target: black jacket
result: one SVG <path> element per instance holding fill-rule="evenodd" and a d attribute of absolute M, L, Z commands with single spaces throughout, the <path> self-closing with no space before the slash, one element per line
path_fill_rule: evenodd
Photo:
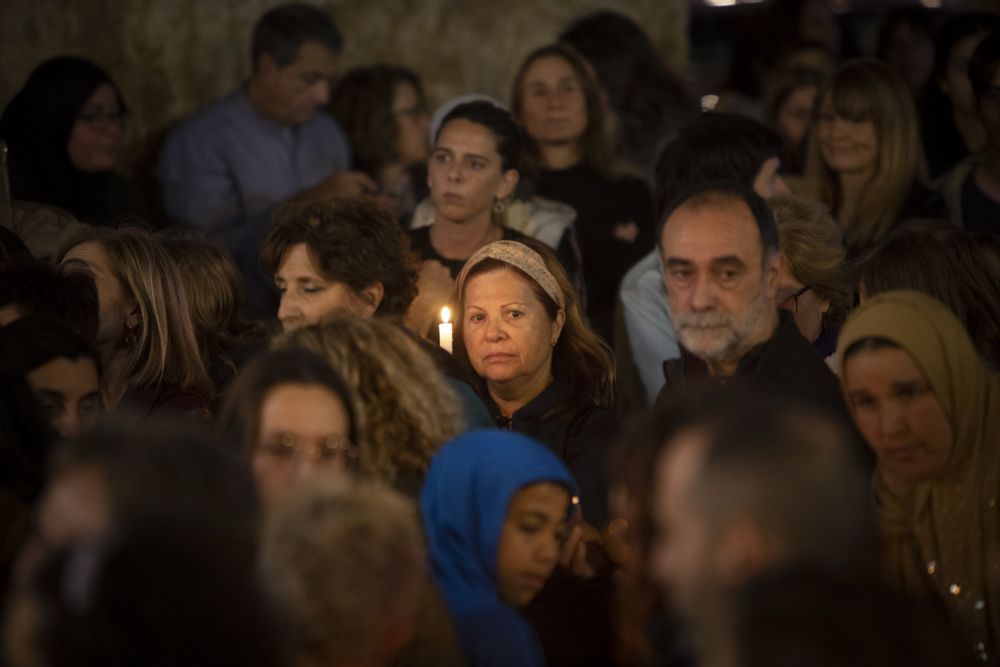
<path fill-rule="evenodd" d="M 779 325 L 770 339 L 751 349 L 741 360 L 734 375 L 725 379 L 726 383 L 744 383 L 767 394 L 796 401 L 824 412 L 841 422 L 856 442 L 860 455 L 865 462 L 872 463 L 871 455 L 854 425 L 843 399 L 838 380 L 817 351 L 800 333 L 791 314 L 781 310 Z M 664 361 L 665 384 L 656 399 L 656 407 L 660 408 L 685 389 L 699 382 L 711 380 L 704 362 L 682 349 L 682 358 Z"/>
<path fill-rule="evenodd" d="M 568 467 L 579 487 L 582 511 L 585 519 L 599 529 L 603 529 L 607 521 L 607 475 L 608 455 L 617 427 L 617 419 L 611 411 L 591 403 L 573 406 L 568 404 L 572 393 L 568 381 L 557 378 L 539 396 L 513 414 L 511 418 L 504 417 L 492 399 L 486 398 L 487 407 L 496 424 L 501 428 L 525 434 L 548 446 Z"/>

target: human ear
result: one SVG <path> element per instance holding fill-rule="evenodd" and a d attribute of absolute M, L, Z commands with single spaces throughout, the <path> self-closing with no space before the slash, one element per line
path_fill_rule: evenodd
<path fill-rule="evenodd" d="M 372 317 L 378 309 L 384 296 L 384 285 L 380 282 L 375 282 L 362 289 L 361 291 L 356 293 L 359 301 L 362 316 L 366 318 Z"/>
<path fill-rule="evenodd" d="M 502 180 L 496 192 L 496 197 L 499 201 L 505 199 L 513 193 L 519 180 L 519 172 L 515 169 L 510 169 L 502 174 Z"/>
<path fill-rule="evenodd" d="M 557 313 L 552 324 L 552 333 L 550 341 L 553 347 L 556 345 L 560 336 L 565 323 L 566 317 L 564 309 L 560 309 Z"/>
<path fill-rule="evenodd" d="M 764 278 L 768 296 L 773 299 L 777 299 L 777 293 L 780 276 L 784 273 L 790 273 L 786 256 L 781 251 L 772 252 L 770 257 L 765 259 L 764 270 Z"/>
<path fill-rule="evenodd" d="M 257 57 L 255 64 L 255 70 L 254 75 L 266 80 L 272 77 L 280 68 L 272 56 L 266 52 L 262 52 Z"/>

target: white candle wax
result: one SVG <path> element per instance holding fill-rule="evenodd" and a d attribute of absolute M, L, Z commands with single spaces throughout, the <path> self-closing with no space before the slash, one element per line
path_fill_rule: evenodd
<path fill-rule="evenodd" d="M 442 308 L 441 313 L 441 324 L 439 324 L 439 346 L 450 354 L 453 350 L 453 326 L 450 322 L 450 310 L 447 306 Z"/>

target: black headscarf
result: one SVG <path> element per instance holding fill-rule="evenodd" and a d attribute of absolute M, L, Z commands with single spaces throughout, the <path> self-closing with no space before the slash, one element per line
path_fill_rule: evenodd
<path fill-rule="evenodd" d="M 11 188 L 13 197 L 64 208 L 83 221 L 99 223 L 104 221 L 93 219 L 108 213 L 107 201 L 109 190 L 124 180 L 114 172 L 86 173 L 74 167 L 67 153 L 67 144 L 78 113 L 92 94 L 101 84 L 108 83 L 113 87 L 123 108 L 124 104 L 120 91 L 105 71 L 90 61 L 75 57 L 58 57 L 42 63 L 33 71 L 22 90 L 10 101 L 0 120 L 0 135 L 7 143 L 9 151 Z"/>

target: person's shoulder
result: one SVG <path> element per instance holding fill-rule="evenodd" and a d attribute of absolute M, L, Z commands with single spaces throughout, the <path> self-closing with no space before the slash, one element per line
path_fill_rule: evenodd
<path fill-rule="evenodd" d="M 180 123 L 177 128 L 173 131 L 172 136 L 182 136 L 214 132 L 227 128 L 246 117 L 248 102 L 243 91 L 234 91 L 196 111 Z"/>
<path fill-rule="evenodd" d="M 491 607 L 465 613 L 459 623 L 467 648 L 470 652 L 470 664 L 479 667 L 505 667 L 512 665 L 532 667 L 545 665 L 545 659 L 538 637 L 531 625 L 514 610 L 501 604 Z"/>

